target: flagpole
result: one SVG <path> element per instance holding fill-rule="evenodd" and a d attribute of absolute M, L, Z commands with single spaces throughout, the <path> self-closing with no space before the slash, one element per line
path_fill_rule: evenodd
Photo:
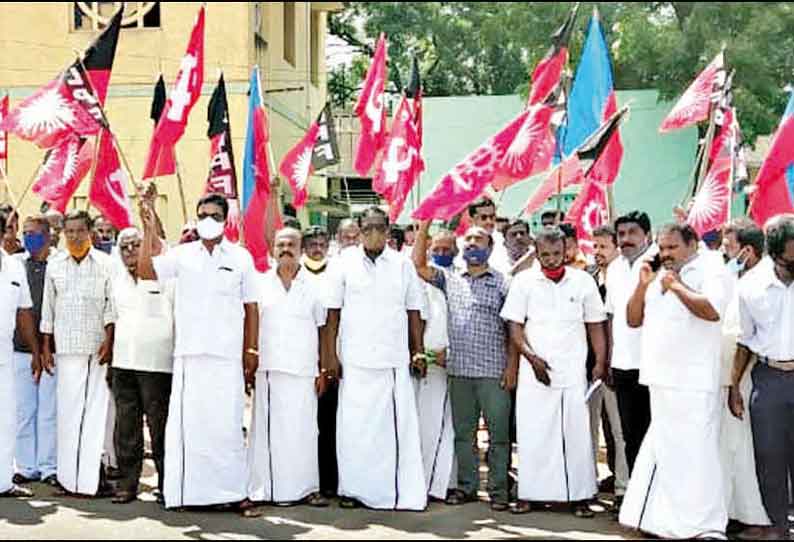
<path fill-rule="evenodd" d="M 18 200 L 16 200 L 14 193 L 11 187 L 10 182 L 4 169 L 2 165 L 0 165 L 0 176 L 2 179 L 6 188 L 7 193 L 12 205 L 18 212 L 19 210 Z"/>
<path fill-rule="evenodd" d="M 179 162 L 176 151 L 176 147 L 174 145 L 173 149 L 175 166 L 175 172 L 177 179 L 178 189 L 180 197 L 181 202 L 181 206 L 183 218 L 183 224 L 188 223 L 188 214 L 187 209 L 186 200 Z"/>
<path fill-rule="evenodd" d="M 45 158 L 39 165 L 33 173 L 17 203 L 19 205 L 21 205 L 25 199 L 36 179 L 37 179 L 42 167 L 46 161 Z"/>

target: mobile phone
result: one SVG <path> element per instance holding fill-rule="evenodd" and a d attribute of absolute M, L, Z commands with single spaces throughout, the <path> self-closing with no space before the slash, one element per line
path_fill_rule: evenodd
<path fill-rule="evenodd" d="M 660 254 L 657 253 L 655 257 L 651 260 L 650 259 L 649 264 L 653 272 L 658 272 L 660 269 L 662 265 L 661 258 Z"/>

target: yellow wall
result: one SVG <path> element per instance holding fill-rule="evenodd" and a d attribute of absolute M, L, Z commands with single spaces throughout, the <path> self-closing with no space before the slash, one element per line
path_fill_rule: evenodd
<path fill-rule="evenodd" d="M 224 71 L 229 102 L 232 134 L 240 187 L 242 183 L 241 171 L 247 114 L 247 89 L 251 66 L 256 62 L 261 65 L 264 91 L 292 87 L 307 87 L 308 77 L 306 19 L 310 3 L 296 2 L 296 67 L 283 60 L 283 2 L 262 2 L 262 32 L 268 44 L 264 51 L 256 49 L 254 40 L 255 2 L 208 2 L 205 41 L 205 86 L 202 96 L 192 111 L 186 132 L 176 148 L 185 187 L 188 215 L 192 217 L 195 204 L 204 189 L 208 165 L 209 142 L 206 137 L 206 109 L 220 67 Z M 200 2 L 161 2 L 161 27 L 157 29 L 124 29 L 121 33 L 106 107 L 108 118 L 136 178 L 141 175 L 153 126 L 149 114 L 153 84 L 161 68 L 169 88 L 175 78 Z M 2 2 L 0 6 L 0 49 L 3 53 L 0 63 L 0 94 L 5 90 L 11 94 L 11 107 L 52 78 L 74 58 L 73 49 L 82 50 L 94 36 L 92 32 L 70 31 L 72 2 Z M 276 163 L 302 135 L 309 121 L 318 114 L 325 102 L 325 13 L 321 17 L 319 51 L 321 56 L 319 86 L 309 85 L 311 110 L 307 111 L 307 94 L 305 90 L 265 94 L 265 102 L 274 106 L 268 109 L 273 150 Z M 13 192 L 20 197 L 45 153 L 33 145 L 10 136 L 9 176 Z M 158 186 L 168 204 L 159 209 L 171 239 L 177 234 L 183 221 L 176 177 L 159 179 Z M 21 206 L 23 215 L 36 212 L 41 202 L 29 193 Z M 90 181 L 87 177 L 77 193 L 78 205 L 83 206 Z M 324 196 L 323 183 L 313 182 L 314 187 Z"/>

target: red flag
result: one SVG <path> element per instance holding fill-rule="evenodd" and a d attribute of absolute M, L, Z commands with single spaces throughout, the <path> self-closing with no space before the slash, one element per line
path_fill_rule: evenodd
<path fill-rule="evenodd" d="M 525 206 L 524 213 L 530 215 L 537 211 L 555 194 L 566 188 L 575 184 L 581 184 L 584 180 L 584 174 L 582 169 L 582 165 L 576 153 L 575 153 L 558 165 L 536 189 Z"/>
<path fill-rule="evenodd" d="M 578 10 L 578 2 L 572 9 L 564 24 L 552 35 L 552 45 L 546 56 L 536 65 L 531 78 L 531 90 L 528 101 L 528 106 L 546 102 L 560 84 L 563 72 L 568 62 L 568 45 Z"/>
<path fill-rule="evenodd" d="M 209 126 L 207 134 L 210 140 L 210 164 L 205 193 L 220 193 L 227 197 L 229 205 L 229 210 L 225 232 L 226 237 L 232 242 L 238 242 L 241 218 L 237 182 L 228 111 L 228 105 L 223 75 L 221 75 L 208 105 L 208 118 Z"/>
<path fill-rule="evenodd" d="M 724 65 L 724 53 L 720 52 L 715 58 L 694 81 L 679 100 L 673 109 L 664 120 L 660 128 L 662 133 L 684 128 L 695 124 L 708 118 L 712 105 L 715 101 L 715 93 L 718 94 L 726 79 L 726 73 Z"/>
<path fill-rule="evenodd" d="M 624 151 L 620 133 L 617 129 L 609 138 L 607 143 L 597 160 L 594 163 L 587 177 L 607 185 L 613 184 L 619 173 Z M 608 98 L 604 112 L 604 119 L 610 119 L 617 111 L 616 95 L 613 91 Z"/>
<path fill-rule="evenodd" d="M 315 121 L 300 141 L 289 151 L 280 164 L 279 171 L 287 180 L 293 192 L 293 206 L 297 209 L 304 206 L 308 197 L 308 180 L 313 171 L 312 159 L 319 132 L 319 123 Z"/>
<path fill-rule="evenodd" d="M 788 108 L 770 146 L 768 153 L 755 180 L 755 190 L 751 197 L 751 203 L 750 214 L 757 224 L 763 227 L 767 221 L 775 215 L 794 212 L 794 93 L 792 93 Z"/>
<path fill-rule="evenodd" d="M 378 154 L 382 149 L 385 143 L 386 133 L 386 114 L 384 89 L 387 77 L 386 60 L 387 55 L 385 34 L 380 34 L 373 60 L 366 77 L 355 111 L 360 123 L 360 134 L 356 154 L 354 168 L 362 176 L 366 176 L 374 163 Z"/>
<path fill-rule="evenodd" d="M 36 194 L 52 208 L 64 214 L 72 197 L 83 179 L 90 169 L 94 153 L 94 145 L 87 139 L 74 135 L 63 140 L 57 147 L 49 149 L 31 191 Z"/>
<path fill-rule="evenodd" d="M 7 163 L 8 165 L 8 132 L 4 130 L 0 130 L 0 168 L 5 175 L 8 171 Z M 9 99 L 7 93 L 0 101 L 0 125 L 2 125 L 4 118 L 8 115 Z"/>
<path fill-rule="evenodd" d="M 550 124 L 555 110 L 552 106 L 541 104 L 530 106 L 528 114 L 517 135 L 508 148 L 505 156 L 498 168 L 493 186 L 497 190 L 502 190 L 518 182 L 538 173 L 546 170 L 551 166 L 554 155 L 556 140 Z"/>
<path fill-rule="evenodd" d="M 599 227 L 608 223 L 608 204 L 604 185 L 592 180 L 588 180 L 569 209 L 565 221 L 576 226 L 578 242 L 581 250 L 587 254 L 591 254 L 593 250 L 593 232 Z"/>
<path fill-rule="evenodd" d="M 470 203 L 480 196 L 486 188 L 494 179 L 497 169 L 530 113 L 528 109 L 517 116 L 499 132 L 487 140 L 445 175 L 412 215 L 414 219 L 421 220 L 434 219 L 449 220 L 461 211 Z"/>
<path fill-rule="evenodd" d="M 174 147 L 184 133 L 189 114 L 199 97 L 203 86 L 205 9 L 202 4 L 191 34 L 186 53 L 182 59 L 174 87 L 162 113 L 153 134 L 142 179 L 175 173 Z"/>
<path fill-rule="evenodd" d="M 391 131 L 387 140 L 384 154 L 373 182 L 374 190 L 384 195 L 390 203 L 389 217 L 392 222 L 396 221 L 402 211 L 408 195 L 424 169 L 424 163 L 421 157 L 421 148 L 409 104 L 407 99 L 403 98 L 395 115 Z"/>
<path fill-rule="evenodd" d="M 89 201 L 119 230 L 132 226 L 132 217 L 129 199 L 125 188 L 130 179 L 121 165 L 118 153 L 109 130 L 105 129 L 100 133 L 98 147 L 97 162 L 89 194 Z"/>

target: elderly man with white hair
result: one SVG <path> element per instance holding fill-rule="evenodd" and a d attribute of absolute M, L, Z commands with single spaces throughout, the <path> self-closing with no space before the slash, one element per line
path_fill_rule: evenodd
<path fill-rule="evenodd" d="M 143 419 L 145 414 L 151 439 L 155 463 L 158 473 L 159 501 L 162 502 L 162 487 L 164 475 L 164 452 L 165 430 L 171 391 L 174 344 L 174 324 L 173 317 L 174 289 L 173 280 L 162 285 L 155 281 L 140 279 L 137 270 L 139 252 L 142 240 L 141 232 L 134 228 L 127 228 L 118 235 L 119 258 L 113 278 L 112 293 L 118 316 L 113 357 L 112 387 L 116 408 L 115 449 L 121 476 L 113 502 L 121 505 L 136 499 L 144 452 Z"/>

